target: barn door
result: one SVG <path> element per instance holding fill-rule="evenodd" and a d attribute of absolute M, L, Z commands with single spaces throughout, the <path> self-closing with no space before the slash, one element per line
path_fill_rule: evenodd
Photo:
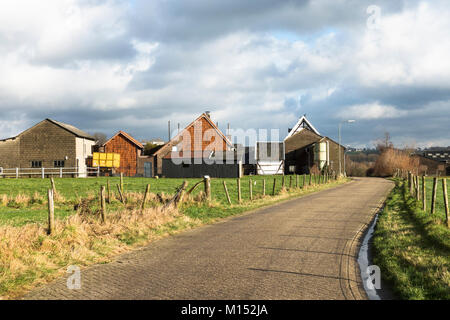
<path fill-rule="evenodd" d="M 150 162 L 144 162 L 144 177 L 152 177 L 152 163 Z"/>

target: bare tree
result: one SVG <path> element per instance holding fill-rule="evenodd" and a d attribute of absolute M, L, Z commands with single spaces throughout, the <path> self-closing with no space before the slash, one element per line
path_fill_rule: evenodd
<path fill-rule="evenodd" d="M 93 138 L 94 137 L 96 141 L 96 145 L 100 146 L 104 144 L 107 140 L 107 138 L 106 134 L 99 132 L 97 132 L 93 134 Z"/>

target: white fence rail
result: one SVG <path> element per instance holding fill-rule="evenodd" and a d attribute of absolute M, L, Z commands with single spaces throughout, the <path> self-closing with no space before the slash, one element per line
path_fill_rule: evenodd
<path fill-rule="evenodd" d="M 4 168 L 0 167 L 0 178 L 18 178 L 22 176 L 37 177 L 45 178 L 47 176 L 52 176 L 61 177 L 65 176 L 70 175 L 77 177 L 83 177 L 91 175 L 100 176 L 100 167 L 88 167 L 84 170 L 75 167 L 71 168 L 70 167 L 52 168 Z"/>

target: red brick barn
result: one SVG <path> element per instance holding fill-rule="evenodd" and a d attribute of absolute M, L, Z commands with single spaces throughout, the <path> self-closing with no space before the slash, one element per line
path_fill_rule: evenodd
<path fill-rule="evenodd" d="M 242 163 L 235 151 L 231 141 L 225 136 L 211 119 L 210 114 L 207 112 L 201 115 L 179 133 L 166 144 L 153 154 L 156 168 L 156 174 L 167 177 L 199 177 L 205 175 L 209 175 L 212 177 L 229 177 L 240 176 Z M 208 162 L 214 162 L 214 165 L 205 163 L 205 154 Z M 233 163 L 223 163 L 226 157 Z M 220 157 L 223 161 L 217 161 Z"/>
<path fill-rule="evenodd" d="M 104 152 L 109 153 L 116 153 L 120 154 L 120 167 L 116 169 L 116 173 L 122 173 L 126 176 L 136 176 L 138 172 L 138 163 L 144 148 L 142 144 L 130 135 L 123 131 L 119 131 L 103 145 L 104 147 Z"/>

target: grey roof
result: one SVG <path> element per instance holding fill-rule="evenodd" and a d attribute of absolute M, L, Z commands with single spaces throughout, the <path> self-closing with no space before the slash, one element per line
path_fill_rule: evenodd
<path fill-rule="evenodd" d="M 57 121 L 50 119 L 45 119 L 57 125 L 70 132 L 78 137 L 93 140 L 95 141 L 96 139 L 91 135 L 71 125 Z"/>

